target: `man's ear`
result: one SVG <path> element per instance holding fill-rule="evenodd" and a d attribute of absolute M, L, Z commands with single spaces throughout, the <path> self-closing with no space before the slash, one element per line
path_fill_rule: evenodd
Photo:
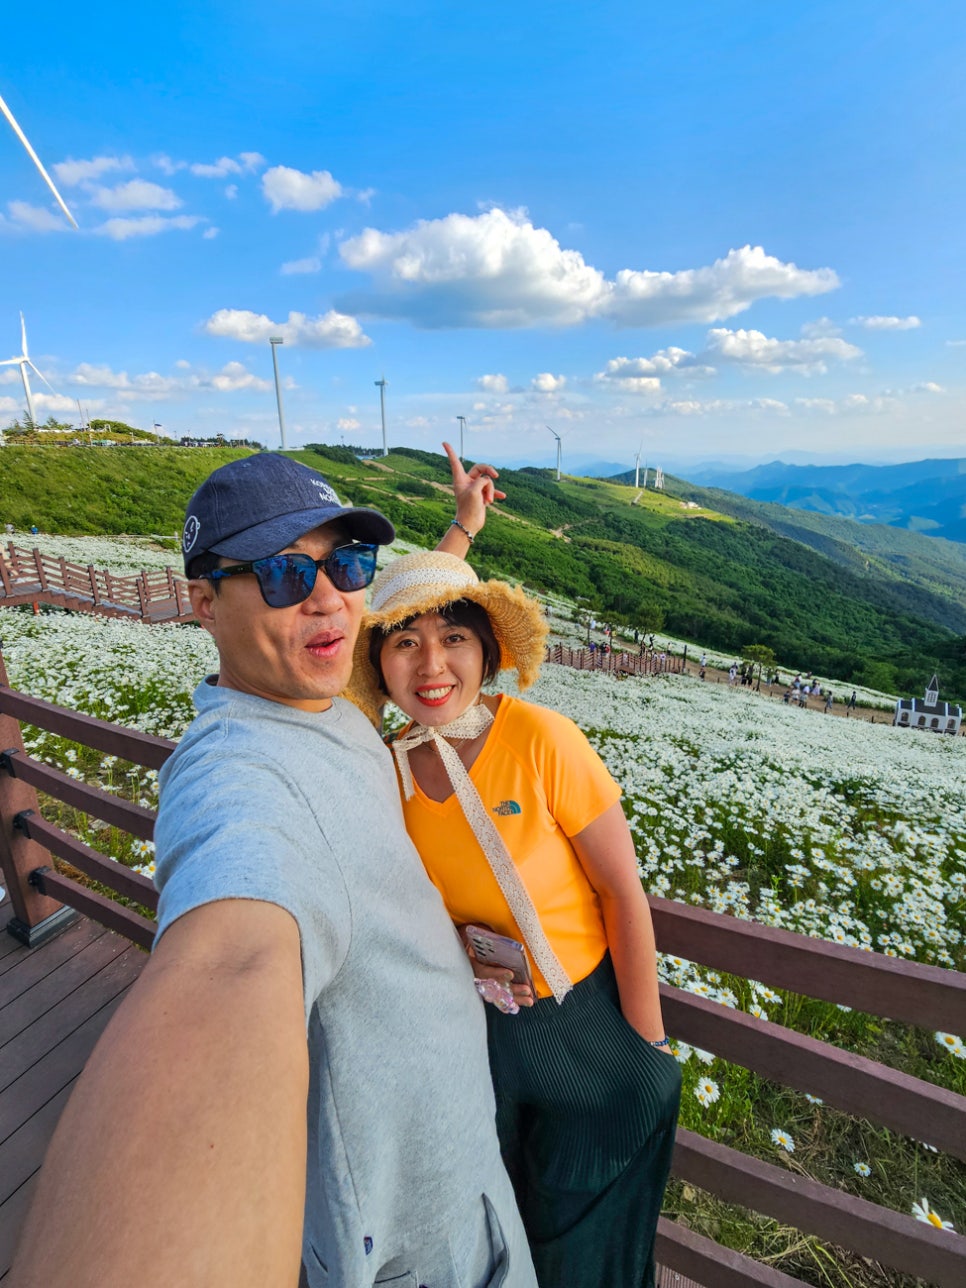
<path fill-rule="evenodd" d="M 190 579 L 188 583 L 189 598 L 194 614 L 201 626 L 212 633 L 215 617 L 214 608 L 216 597 L 215 584 L 207 579 Z"/>

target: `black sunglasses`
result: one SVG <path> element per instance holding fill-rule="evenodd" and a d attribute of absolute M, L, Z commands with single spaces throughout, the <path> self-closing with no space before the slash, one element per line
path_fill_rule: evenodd
<path fill-rule="evenodd" d="M 306 553 L 284 553 L 211 571 L 203 575 L 206 580 L 219 581 L 241 574 L 255 574 L 264 603 L 272 607 L 283 608 L 303 602 L 310 596 L 315 586 L 319 570 L 323 571 L 337 590 L 345 592 L 358 591 L 368 586 L 375 576 L 378 545 L 355 543 L 337 548 L 322 559 L 314 560 Z"/>

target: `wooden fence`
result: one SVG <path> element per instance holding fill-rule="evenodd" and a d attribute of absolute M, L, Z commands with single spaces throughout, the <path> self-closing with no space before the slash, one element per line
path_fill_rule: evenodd
<path fill-rule="evenodd" d="M 144 621 L 150 623 L 194 621 L 188 596 L 186 579 L 171 568 L 123 576 L 70 562 L 62 557 L 44 555 L 37 548 L 29 551 L 10 543 L 0 550 L 0 606 L 43 603 L 105 616 Z"/>
<path fill-rule="evenodd" d="M 545 650 L 544 661 L 568 666 L 581 670 L 593 670 L 618 675 L 651 676 L 662 674 L 680 674 L 686 670 L 686 649 L 683 656 L 645 648 L 641 651 L 591 649 L 586 647 L 578 648 L 558 644 L 549 646 Z"/>
<path fill-rule="evenodd" d="M 174 744 L 68 711 L 10 689 L 0 660 L 0 860 L 16 913 L 8 929 L 28 945 L 57 930 L 73 908 L 148 947 L 154 935 L 152 920 L 90 889 L 57 868 L 58 860 L 148 909 L 157 908 L 152 883 L 44 819 L 38 791 L 142 839 L 151 838 L 155 816 L 148 810 L 67 776 L 25 753 L 19 724 L 25 723 L 150 768 L 160 768 Z M 944 1031 L 961 1031 L 966 1010 L 966 975 L 852 949 L 657 898 L 651 899 L 658 945 L 664 951 L 710 967 L 898 1021 Z M 820 1096 L 829 1104 L 966 1160 L 966 1098 L 844 1050 L 675 988 L 661 986 L 667 1027 L 675 1036 L 781 1084 Z M 674 1156 L 673 1173 L 694 1186 L 929 1283 L 956 1288 L 966 1283 L 966 1238 L 928 1225 L 681 1129 Z M 790 1288 L 799 1281 L 662 1217 L 656 1253 L 664 1267 L 712 1288 Z"/>

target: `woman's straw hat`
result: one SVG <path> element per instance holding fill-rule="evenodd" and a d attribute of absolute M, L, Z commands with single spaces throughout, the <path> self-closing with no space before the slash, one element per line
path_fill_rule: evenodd
<path fill-rule="evenodd" d="M 436 611 L 455 601 L 470 600 L 485 609 L 500 649 L 500 668 L 517 670 L 520 689 L 530 686 L 537 678 L 544 653 L 544 642 L 549 629 L 541 605 L 518 588 L 497 580 L 481 582 L 473 569 L 461 558 L 441 551 L 413 553 L 397 559 L 380 572 L 372 584 L 370 610 L 365 613 L 355 649 L 351 682 L 344 694 L 376 724 L 386 699 L 369 658 L 369 644 L 373 628 L 390 629 L 414 617 Z"/>

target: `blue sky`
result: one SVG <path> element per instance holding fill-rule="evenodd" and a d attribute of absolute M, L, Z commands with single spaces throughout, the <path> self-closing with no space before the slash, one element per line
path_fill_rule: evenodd
<path fill-rule="evenodd" d="M 278 335 L 289 446 L 318 441 L 381 442 L 377 380 L 385 374 L 389 441 L 435 449 L 465 415 L 469 457 L 550 464 L 555 449 L 546 425 L 562 434 L 564 462 L 730 458 L 895 460 L 964 455 L 966 329 L 964 171 L 966 12 L 961 3 L 815 2 L 797 7 L 724 2 L 552 4 L 289 0 L 71 6 L 18 6 L 4 21 L 0 90 L 81 225 L 71 230 L 11 129 L 0 119 L 0 358 L 18 356 L 23 309 L 31 356 L 57 393 L 35 381 L 38 417 L 112 416 L 171 434 L 224 432 L 279 445 L 268 335 Z M 0 423 L 22 413 L 23 397 L 17 367 L 0 367 Z"/>

